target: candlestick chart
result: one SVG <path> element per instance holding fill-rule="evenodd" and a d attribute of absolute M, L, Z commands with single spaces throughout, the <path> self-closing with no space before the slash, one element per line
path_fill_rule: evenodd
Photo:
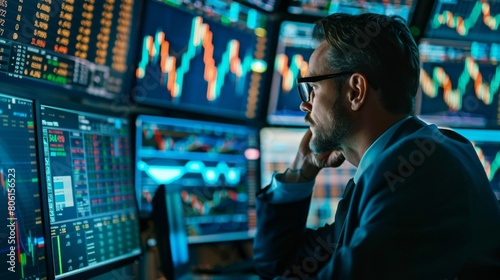
<path fill-rule="evenodd" d="M 305 125 L 304 119 L 305 113 L 299 109 L 301 101 L 299 97 L 296 83 L 297 78 L 305 76 L 309 66 L 308 62 L 311 55 L 314 50 L 314 46 L 311 42 L 312 24 L 286 21 L 281 24 L 276 52 L 268 114 L 268 122 L 275 124 L 286 124 Z"/>
<path fill-rule="evenodd" d="M 249 231 L 255 228 L 255 203 L 254 198 L 257 187 L 258 165 L 259 153 L 257 143 L 257 131 L 246 126 L 209 122 L 148 116 L 140 116 L 137 122 L 137 140 L 138 146 L 136 160 L 136 183 L 141 215 L 147 217 L 151 215 L 153 198 L 159 186 L 181 188 L 183 214 L 190 242 L 199 242 L 217 239 L 224 239 L 230 236 L 248 237 Z"/>
<path fill-rule="evenodd" d="M 474 144 L 476 151 L 483 166 L 491 186 L 497 197 L 500 199 L 500 143 L 498 142 L 489 143 L 487 142 L 476 141 Z"/>
<path fill-rule="evenodd" d="M 448 1 L 438 0 L 435 4 L 429 20 L 428 27 L 425 32 L 425 37 L 432 38 L 450 39 L 457 40 L 465 40 L 489 42 L 498 42 L 500 38 L 500 33 L 498 29 L 500 24 L 500 2 L 496 0 L 472 0 Z"/>
<path fill-rule="evenodd" d="M 421 84 L 421 102 L 420 115 L 432 118 L 439 123 L 454 126 L 494 127 L 500 125 L 499 111 L 500 105 L 499 95 L 500 89 L 500 67 L 495 61 L 493 54 L 479 52 L 473 48 L 466 50 L 456 47 L 445 48 L 438 47 L 438 55 L 429 53 L 427 48 L 421 48 L 422 57 L 420 74 Z"/>
<path fill-rule="evenodd" d="M 496 196 L 500 201 L 500 131 L 491 129 L 456 129 L 454 130 L 471 141 L 475 149 L 481 163 L 482 164 L 491 187 Z"/>
<path fill-rule="evenodd" d="M 0 224 L 2 229 L 0 235 L 0 260 L 4 266 L 0 273 L 0 277 L 7 279 L 47 279 L 47 266 L 45 242 L 41 205 L 35 136 L 35 127 L 33 105 L 31 101 L 0 94 L 0 152 L 1 156 L 0 161 Z"/>
<path fill-rule="evenodd" d="M 260 92 L 264 79 L 263 73 L 268 69 L 265 60 L 267 34 L 265 17 L 253 9 L 245 10 L 243 6 L 237 3 L 230 4 L 226 15 L 218 15 L 222 20 L 216 20 L 206 15 L 195 14 L 182 9 L 151 1 L 146 9 L 148 20 L 143 27 L 142 50 L 136 71 L 137 85 L 134 95 L 137 102 L 159 106 L 177 108 L 184 110 L 249 119 L 257 117 L 260 100 Z M 242 13 L 246 14 L 244 20 L 239 17 Z"/>

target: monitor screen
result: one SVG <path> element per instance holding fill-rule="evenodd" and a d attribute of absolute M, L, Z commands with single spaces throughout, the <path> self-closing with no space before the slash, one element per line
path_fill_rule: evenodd
<path fill-rule="evenodd" d="M 284 21 L 280 26 L 276 51 L 270 95 L 267 122 L 274 125 L 308 125 L 304 120 L 306 114 L 299 109 L 301 101 L 299 96 L 296 82 L 297 78 L 305 75 L 308 69 L 308 62 L 310 57 L 316 46 L 311 39 L 312 37 L 313 24 L 307 23 Z"/>
<path fill-rule="evenodd" d="M 500 12 L 500 1 L 496 0 L 491 0 L 487 1 L 481 0 L 435 0 L 427 26 L 424 33 L 424 37 L 457 40 L 481 41 L 484 42 L 497 43 L 497 50 L 500 39 L 498 19 Z"/>
<path fill-rule="evenodd" d="M 240 2 L 251 5 L 255 7 L 259 8 L 268 12 L 275 12 L 279 9 L 282 2 L 282 0 L 241 0 Z"/>
<path fill-rule="evenodd" d="M 0 279 L 47 279 L 47 264 L 42 212 L 41 207 L 42 203 L 39 184 L 38 163 L 35 135 L 35 122 L 33 101 L 0 94 L 0 176 L 1 198 L 0 207 L 2 214 L 0 218 L 0 259 L 2 266 L 0 273 Z"/>
<path fill-rule="evenodd" d="M 256 227 L 255 212 L 255 193 L 258 186 L 260 153 L 258 147 L 258 130 L 243 126 L 209 122 L 142 115 L 137 118 L 136 149 L 137 168 L 136 183 L 141 215 L 147 217 L 151 215 L 152 206 L 151 201 L 159 185 L 164 184 L 166 188 L 181 187 L 182 202 L 189 243 L 224 241 L 252 238 Z"/>
<path fill-rule="evenodd" d="M 142 25 L 140 54 L 136 72 L 136 85 L 132 92 L 136 102 L 140 103 L 186 111 L 239 119 L 258 119 L 267 66 L 266 59 L 269 21 L 264 14 L 233 1 L 188 1 L 184 3 L 150 0 L 146 2 L 144 16 L 147 20 Z"/>
<path fill-rule="evenodd" d="M 316 228 L 322 226 L 326 223 L 330 223 L 334 221 L 334 217 L 338 201 L 342 195 L 344 189 L 348 182 L 354 175 L 356 171 L 355 167 L 347 162 L 345 162 L 337 168 L 326 168 L 322 169 L 316 178 L 307 222 L 307 226 L 311 228 Z M 260 130 L 260 134 L 261 150 L 262 154 L 261 159 L 261 186 L 264 187 L 270 184 L 272 176 L 275 172 L 284 172 L 291 162 L 293 161 L 303 136 L 307 129 L 303 128 L 275 127 L 265 127 Z"/>
<path fill-rule="evenodd" d="M 45 168 L 45 183 L 47 192 L 51 239 L 51 253 L 55 278 L 60 278 L 86 272 L 87 273 L 98 267 L 108 265 L 138 256 L 141 252 L 139 236 L 139 224 L 133 177 L 130 127 L 127 119 L 68 110 L 42 105 L 41 111 L 42 134 Z"/>
<path fill-rule="evenodd" d="M 500 130 L 489 130 L 457 129 L 453 129 L 457 132 L 470 140 L 473 144 L 486 173 L 493 191 L 495 194 L 498 200 L 500 200 Z"/>
<path fill-rule="evenodd" d="M 293 14 L 308 15 L 322 17 L 335 13 L 359 14 L 368 12 L 389 15 L 399 15 L 409 22 L 417 1 L 415 0 L 362 0 L 358 1 L 348 0 L 325 0 L 321 1 L 313 0 L 290 0 L 288 8 L 288 12 Z"/>
<path fill-rule="evenodd" d="M 499 45 L 476 42 L 422 39 L 419 45 L 421 68 L 420 78 L 421 84 L 417 109 L 418 114 L 425 120 L 440 125 L 454 127 L 485 128 L 489 127 L 496 128 L 500 126 L 500 67 L 498 63 L 500 56 Z"/>
<path fill-rule="evenodd" d="M 2 82 L 14 85 L 22 82 L 24 86 L 49 88 L 55 90 L 67 89 L 68 94 L 83 96 L 97 96 L 112 99 L 122 94 L 133 73 L 131 68 L 133 60 L 131 47 L 134 41 L 134 27 L 138 20 L 139 0 L 76 1 L 72 0 L 41 0 L 39 1 L 0 1 L 0 75 Z"/>

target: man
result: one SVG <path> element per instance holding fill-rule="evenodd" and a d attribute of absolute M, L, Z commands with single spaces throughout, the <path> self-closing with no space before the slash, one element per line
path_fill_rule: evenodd
<path fill-rule="evenodd" d="M 451 130 L 441 130 L 412 116 L 419 79 L 418 49 L 407 26 L 402 18 L 371 14 L 356 15 L 333 14 L 317 22 L 314 33 L 320 43 L 311 56 L 307 73 L 298 83 L 302 110 L 307 112 L 305 119 L 310 126 L 301 143 L 295 159 L 284 173 L 275 175 L 270 185 L 257 194 L 257 214 L 258 228 L 254 242 L 254 258 L 258 274 L 264 278 L 297 279 L 500 279 L 500 209 L 483 168 L 470 142 Z M 315 230 L 305 228 L 314 179 L 322 168 L 339 166 L 345 159 L 358 168 L 354 177 L 346 188 L 339 203 L 334 223 Z"/>

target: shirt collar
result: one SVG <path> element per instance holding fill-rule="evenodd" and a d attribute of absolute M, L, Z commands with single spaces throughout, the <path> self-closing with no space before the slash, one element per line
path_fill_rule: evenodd
<path fill-rule="evenodd" d="M 409 116 L 397 122 L 393 125 L 375 140 L 366 151 L 362 157 L 359 164 L 353 179 L 355 184 L 357 184 L 360 177 L 366 168 L 368 168 L 371 164 L 375 162 L 378 156 L 384 148 L 392 136 L 404 121 L 408 120 L 412 116 Z"/>

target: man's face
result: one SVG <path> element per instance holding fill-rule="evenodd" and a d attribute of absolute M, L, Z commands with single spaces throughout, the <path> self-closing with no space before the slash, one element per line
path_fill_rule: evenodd
<path fill-rule="evenodd" d="M 352 127 L 352 120 L 344 103 L 345 99 L 345 92 L 338 92 L 335 80 L 340 78 L 334 78 L 310 83 L 313 89 L 309 102 L 311 105 L 306 116 L 306 120 L 310 125 L 312 133 L 312 138 L 310 143 L 310 147 L 312 151 L 318 154 L 334 150 L 339 150 L 345 139 Z M 326 56 L 329 44 L 325 41 L 319 45 L 310 58 L 309 68 L 307 77 L 319 75 L 330 74 L 333 72 L 328 67 Z"/>

